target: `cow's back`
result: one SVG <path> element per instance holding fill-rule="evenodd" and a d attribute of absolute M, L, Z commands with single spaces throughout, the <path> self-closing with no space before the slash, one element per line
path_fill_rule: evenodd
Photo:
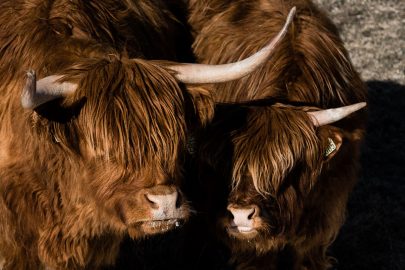
<path fill-rule="evenodd" d="M 275 49 L 267 64 L 257 70 L 243 79 L 222 84 L 215 88 L 218 101 L 238 101 L 270 97 L 314 104 L 323 108 L 345 105 L 365 100 L 365 87 L 352 64 L 334 25 L 320 10 L 309 1 L 305 0 L 293 1 L 271 0 L 237 1 L 208 1 L 192 1 L 190 8 L 190 14 L 189 21 L 194 31 L 195 39 L 193 49 L 199 62 L 213 64 L 233 62 L 248 56 L 262 48 L 269 40 L 275 36 L 282 27 L 289 11 L 293 6 L 297 7 L 296 16 L 286 36 Z"/>

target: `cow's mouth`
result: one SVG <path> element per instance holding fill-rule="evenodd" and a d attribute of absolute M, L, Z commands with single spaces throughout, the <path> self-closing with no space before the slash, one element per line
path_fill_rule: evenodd
<path fill-rule="evenodd" d="M 258 233 L 258 232 L 254 227 L 246 226 L 233 226 L 231 225 L 226 228 L 229 235 L 230 235 L 237 238 L 246 239 L 254 238 Z"/>
<path fill-rule="evenodd" d="M 175 218 L 171 218 L 173 219 L 152 220 L 146 221 L 141 222 L 140 225 L 143 231 L 150 234 L 157 233 L 161 233 L 177 228 L 181 227 L 184 223 L 184 219 Z"/>

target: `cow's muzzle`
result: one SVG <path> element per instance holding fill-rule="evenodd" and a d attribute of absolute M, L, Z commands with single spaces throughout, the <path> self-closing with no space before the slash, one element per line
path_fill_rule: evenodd
<path fill-rule="evenodd" d="M 162 233 L 181 226 L 189 217 L 190 208 L 180 192 L 174 186 L 159 186 L 145 190 L 143 197 L 144 205 L 148 210 L 149 213 L 148 218 L 137 222 L 134 227 L 140 229 L 145 234 L 151 234 Z"/>

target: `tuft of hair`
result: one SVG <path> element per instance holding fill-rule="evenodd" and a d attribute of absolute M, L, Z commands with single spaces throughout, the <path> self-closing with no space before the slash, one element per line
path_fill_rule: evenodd
<path fill-rule="evenodd" d="M 130 169 L 139 170 L 150 164 L 161 164 L 168 173 L 174 171 L 179 151 L 184 145 L 186 138 L 186 124 L 183 91 L 172 76 L 163 68 L 155 64 L 141 60 L 103 60 L 91 59 L 77 64 L 66 73 L 65 79 L 82 77 L 75 95 L 64 102 L 72 102 L 85 98 L 86 102 L 79 116 L 78 127 L 91 151 L 97 156 L 114 161 Z"/>
<path fill-rule="evenodd" d="M 235 190 L 240 184 L 242 179 L 248 175 L 252 178 L 253 184 L 257 192 L 265 196 L 277 194 L 281 185 L 288 174 L 299 164 L 303 164 L 302 168 L 304 171 L 300 179 L 309 179 L 304 181 L 300 182 L 300 188 L 304 191 L 309 190 L 313 184 L 311 175 L 315 174 L 321 170 L 322 149 L 314 127 L 305 112 L 297 110 L 285 109 L 270 107 L 256 107 L 252 113 L 250 113 L 246 125 L 233 139 L 234 146 L 233 167 L 233 179 L 232 186 Z"/>

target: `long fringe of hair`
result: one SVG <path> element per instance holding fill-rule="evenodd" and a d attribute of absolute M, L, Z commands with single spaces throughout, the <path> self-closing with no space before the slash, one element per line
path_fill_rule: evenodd
<path fill-rule="evenodd" d="M 272 195 L 276 195 L 279 191 L 284 179 L 293 169 L 297 163 L 302 163 L 306 173 L 302 176 L 303 179 L 307 178 L 306 182 L 313 180 L 309 172 L 319 172 L 322 155 L 322 146 L 316 134 L 315 129 L 305 112 L 289 108 L 275 107 L 263 107 L 259 108 L 253 108 L 243 130 L 233 140 L 235 150 L 233 158 L 233 180 L 232 185 L 235 190 L 244 177 L 248 175 L 252 178 L 255 189 L 264 196 Z M 308 190 L 313 183 L 302 183 L 304 189 Z"/>

